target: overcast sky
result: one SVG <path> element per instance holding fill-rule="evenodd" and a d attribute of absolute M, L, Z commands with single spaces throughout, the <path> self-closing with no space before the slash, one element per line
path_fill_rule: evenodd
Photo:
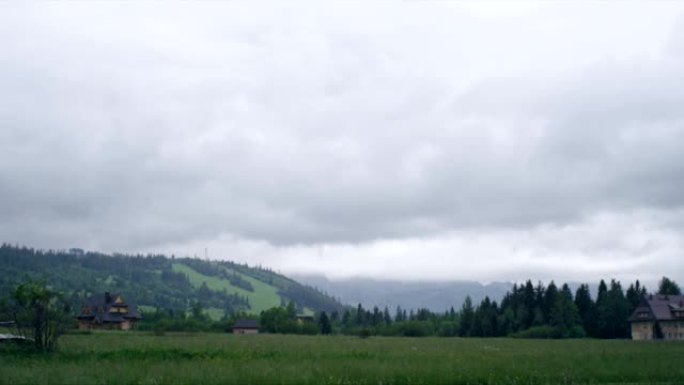
<path fill-rule="evenodd" d="M 220 258 L 268 266 L 284 273 L 321 273 L 333 278 L 356 276 L 430 280 L 554 280 L 592 281 L 602 277 L 653 282 L 664 274 L 684 282 L 684 4 L 678 2 L 601 2 L 465 3 L 419 2 L 269 3 L 240 2 L 126 3 L 45 2 L 31 6 L 17 3 L 0 3 L 0 241 L 52 249 L 75 247 L 108 252 L 159 252 Z"/>

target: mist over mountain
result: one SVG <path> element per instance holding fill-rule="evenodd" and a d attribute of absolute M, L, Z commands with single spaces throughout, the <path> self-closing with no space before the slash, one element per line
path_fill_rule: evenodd
<path fill-rule="evenodd" d="M 289 273 L 323 274 L 333 279 L 360 276 L 394 280 L 520 282 L 530 278 L 562 282 L 613 277 L 625 282 L 637 276 L 655 283 L 663 273 L 684 282 L 684 87 L 684 2 L 592 2 L 583 6 L 561 2 L 532 2 L 524 5 L 507 2 L 311 2 L 303 12 L 282 1 L 263 8 L 227 1 L 165 4 L 66 2 L 0 2 L 0 209 L 0 241 L 45 249 L 77 246 L 106 253 L 205 255 Z"/>
<path fill-rule="evenodd" d="M 426 308 L 436 312 L 441 312 L 453 306 L 457 311 L 467 296 L 470 296 L 474 303 L 478 303 L 487 296 L 498 303 L 514 284 L 510 282 L 493 282 L 485 285 L 474 281 L 448 281 L 444 282 L 387 280 L 383 280 L 367 278 L 353 278 L 332 280 L 323 275 L 290 274 L 292 278 L 307 285 L 315 287 L 331 296 L 338 298 L 343 303 L 354 305 L 361 303 L 366 309 L 375 306 L 382 308 L 386 306 L 392 310 L 399 306 L 405 309 L 413 309 Z"/>

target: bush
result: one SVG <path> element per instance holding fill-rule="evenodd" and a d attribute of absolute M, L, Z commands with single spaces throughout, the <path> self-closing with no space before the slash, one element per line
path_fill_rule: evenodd
<path fill-rule="evenodd" d="M 582 326 L 575 326 L 569 329 L 554 327 L 547 325 L 535 326 L 525 330 L 512 334 L 511 337 L 516 338 L 548 339 L 578 338 L 582 338 L 586 337 L 586 333 Z"/>
<path fill-rule="evenodd" d="M 568 338 L 585 338 L 586 336 L 586 332 L 582 326 L 577 325 L 577 326 L 572 327 L 568 332 L 566 336 Z"/>
<path fill-rule="evenodd" d="M 458 335 L 459 327 L 458 323 L 454 322 L 445 322 L 441 324 L 441 325 L 437 335 L 441 337 L 453 337 Z"/>
<path fill-rule="evenodd" d="M 358 336 L 363 339 L 368 338 L 371 336 L 371 332 L 370 329 L 366 328 L 363 328 L 358 331 Z"/>
<path fill-rule="evenodd" d="M 309 335 L 317 335 L 319 332 L 319 328 L 317 324 L 310 322 L 304 322 L 304 323 L 300 325 L 299 324 L 297 329 L 296 334 Z"/>
<path fill-rule="evenodd" d="M 44 282 L 30 280 L 17 286 L 11 296 L 10 308 L 13 315 L 18 334 L 32 341 L 35 350 L 44 351 L 50 351 L 56 349 L 58 337 L 65 332 L 71 320 L 68 305 L 61 294 L 51 288 Z"/>
<path fill-rule="evenodd" d="M 516 338 L 546 339 L 553 339 L 562 338 L 562 333 L 559 328 L 546 325 L 540 326 L 533 326 L 528 329 L 511 334 L 511 337 Z"/>
<path fill-rule="evenodd" d="M 403 324 L 401 328 L 402 330 L 401 335 L 408 337 L 424 337 L 432 334 L 432 328 L 430 323 L 425 321 L 410 321 Z"/>

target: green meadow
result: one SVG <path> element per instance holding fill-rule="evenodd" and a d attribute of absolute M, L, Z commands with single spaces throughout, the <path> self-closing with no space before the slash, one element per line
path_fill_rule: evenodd
<path fill-rule="evenodd" d="M 200 273 L 188 266 L 180 263 L 172 263 L 172 271 L 185 273 L 193 287 L 198 288 L 205 282 L 209 289 L 216 291 L 225 291 L 229 294 L 237 293 L 238 295 L 249 298 L 252 312 L 257 314 L 264 310 L 281 305 L 280 297 L 276 288 L 252 277 L 239 273 L 227 268 L 224 269 L 230 274 L 236 273 L 251 284 L 255 290 L 251 292 L 238 287 L 232 286 L 228 280 L 217 277 L 208 276 Z M 223 314 L 222 311 L 215 314 L 209 314 L 217 320 Z"/>
<path fill-rule="evenodd" d="M 62 337 L 59 350 L 51 354 L 29 354 L 3 348 L 0 363 L 0 383 L 18 384 L 259 384 L 564 384 L 684 384 L 684 344 L 673 342 L 637 342 L 626 340 L 547 340 L 430 338 L 362 338 L 345 336 L 236 335 L 224 334 L 168 334 L 160 336 L 138 332 L 98 332 L 90 334 L 73 334 Z"/>

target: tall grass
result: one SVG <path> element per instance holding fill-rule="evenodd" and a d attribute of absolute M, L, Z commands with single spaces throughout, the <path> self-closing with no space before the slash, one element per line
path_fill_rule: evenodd
<path fill-rule="evenodd" d="M 581 340 L 546 340 L 411 338 L 376 338 L 269 335 L 239 336 L 224 334 L 188 334 L 170 333 L 164 336 L 139 333 L 96 332 L 91 335 L 67 335 L 60 341 L 62 349 L 51 355 L 3 354 L 0 363 L 0 383 L 154 384 L 165 383 L 238 384 L 251 383 L 282 384 L 517 384 L 684 383 L 683 343 Z"/>

